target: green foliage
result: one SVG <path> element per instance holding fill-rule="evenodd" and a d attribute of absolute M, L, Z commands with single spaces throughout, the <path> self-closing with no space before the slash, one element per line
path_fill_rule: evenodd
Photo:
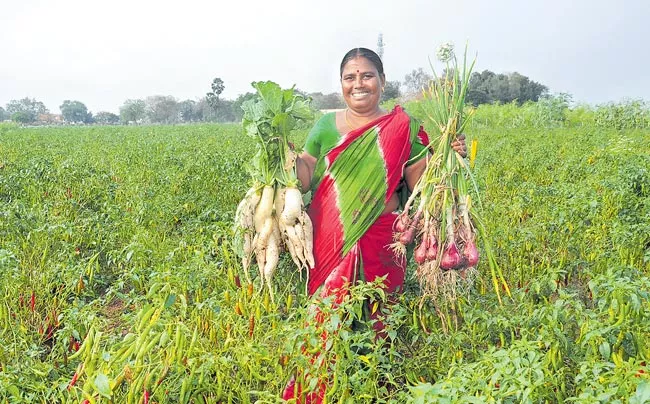
<path fill-rule="evenodd" d="M 16 112 L 11 115 L 11 121 L 24 124 L 28 123 L 33 122 L 36 120 L 35 119 L 31 113 L 24 111 L 18 111 L 20 112 Z"/>
<path fill-rule="evenodd" d="M 125 124 L 134 123 L 142 123 L 146 117 L 145 112 L 146 104 L 144 100 L 138 99 L 128 99 L 120 108 L 120 118 L 121 122 Z"/>
<path fill-rule="evenodd" d="M 11 100 L 6 106 L 6 112 L 14 122 L 27 123 L 35 122 L 41 114 L 45 114 L 49 112 L 43 103 L 34 99 L 26 98 L 18 100 Z"/>
<path fill-rule="evenodd" d="M 411 96 L 417 96 L 421 93 L 423 89 L 428 88 L 429 82 L 434 79 L 429 73 L 425 72 L 422 68 L 417 68 L 419 69 L 414 69 L 411 73 L 407 74 L 404 79 L 404 85 L 406 88 L 406 93 Z"/>
<path fill-rule="evenodd" d="M 520 106 L 516 101 L 504 105 L 494 104 L 488 104 L 480 105 L 476 110 L 474 121 L 477 126 L 517 128 L 529 127 L 546 128 L 560 127 L 565 125 L 569 111 L 570 96 L 563 94 L 557 95 L 545 96 L 536 102 L 529 101 Z"/>
<path fill-rule="evenodd" d="M 206 94 L 206 100 L 208 104 L 216 111 L 220 107 L 219 102 L 220 101 L 219 97 L 225 88 L 224 83 L 222 79 L 217 77 L 218 78 L 214 78 L 211 84 L 211 91 Z"/>
<path fill-rule="evenodd" d="M 400 85 L 399 81 L 387 81 L 385 84 L 383 94 L 382 92 L 381 102 L 385 102 L 392 99 L 396 99 L 401 96 Z"/>
<path fill-rule="evenodd" d="M 148 122 L 151 123 L 171 124 L 179 122 L 180 117 L 180 111 L 178 102 L 173 96 L 162 96 L 158 95 L 145 98 L 145 115 Z"/>
<path fill-rule="evenodd" d="M 60 107 L 61 113 L 65 121 L 69 123 L 88 123 L 92 121 L 92 114 L 89 113 L 86 106 L 82 102 L 78 101 L 65 100 Z"/>
<path fill-rule="evenodd" d="M 320 110 L 327 109 L 338 109 L 345 108 L 345 104 L 342 98 L 340 93 L 335 93 L 323 94 L 319 92 L 314 93 L 310 93 L 308 96 L 312 99 L 312 104 L 313 108 Z"/>
<path fill-rule="evenodd" d="M 646 129 L 650 128 L 650 106 L 645 102 L 641 100 L 631 100 L 618 103 L 612 103 L 596 106 L 594 121 L 599 127 L 619 129 Z"/>
<path fill-rule="evenodd" d="M 257 141 L 257 152 L 253 158 L 250 171 L 257 182 L 266 185 L 273 185 L 277 182 L 285 185 L 289 182 L 295 187 L 295 175 L 287 177 L 288 173 L 285 162 L 289 154 L 289 138 L 291 131 L 295 129 L 298 123 L 313 120 L 313 112 L 308 99 L 296 93 L 293 88 L 283 90 L 278 84 L 271 81 L 253 82 L 252 85 L 257 91 L 256 97 L 244 102 L 242 108 L 244 112 L 242 123 L 244 133 Z"/>
<path fill-rule="evenodd" d="M 118 124 L 120 120 L 119 116 L 113 113 L 104 111 L 99 111 L 93 118 L 96 123 L 102 125 L 113 125 Z"/>
<path fill-rule="evenodd" d="M 520 105 L 529 101 L 535 102 L 548 92 L 548 88 L 516 72 L 508 74 L 495 74 L 487 69 L 480 73 L 476 72 L 472 74 L 469 85 L 468 96 L 468 103 L 477 106 L 483 104 L 497 103 L 506 104 L 516 101 Z"/>
<path fill-rule="evenodd" d="M 99 402 L 142 401 L 146 388 L 154 402 L 276 402 L 287 380 L 300 368 L 315 366 L 302 352 L 302 347 L 322 347 L 325 357 L 338 359 L 313 374 L 336 375 L 337 384 L 329 388 L 328 401 L 402 402 L 646 402 L 649 394 L 650 291 L 650 157 L 644 151 L 650 143 L 648 129 L 616 129 L 594 126 L 593 111 L 583 107 L 569 109 L 562 127 L 507 126 L 525 105 L 479 106 L 476 119 L 467 130 L 468 142 L 479 141 L 475 172 L 485 211 L 483 215 L 499 262 L 514 293 L 499 306 L 483 263 L 474 287 L 453 306 L 419 306 L 418 285 L 409 266 L 404 293 L 395 299 L 364 283 L 353 289 L 350 298 L 335 310 L 324 304 L 330 321 L 320 326 L 308 321 L 305 278 L 291 269 L 290 259 L 284 256 L 276 275 L 276 304 L 259 292 L 256 278 L 249 289 L 231 246 L 233 213 L 248 185 L 244 164 L 254 156 L 255 140 L 243 134 L 240 125 L 43 128 L 22 128 L 14 124 L 0 124 L 0 316 L 0 402 L 83 402 L 84 391 Z M 374 321 L 366 316 L 376 305 L 387 331 L 377 338 L 370 328 Z M 292 132 L 290 141 L 303 145 L 306 131 Z M 323 329 L 337 336 L 319 345 Z M 84 346 L 90 334 L 99 342 Z"/>

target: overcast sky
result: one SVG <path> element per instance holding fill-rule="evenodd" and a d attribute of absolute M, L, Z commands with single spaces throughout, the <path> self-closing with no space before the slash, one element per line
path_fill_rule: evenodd
<path fill-rule="evenodd" d="M 273 80 L 286 87 L 294 84 L 303 91 L 339 92 L 338 66 L 343 55 L 351 48 L 361 46 L 376 49 L 378 33 L 383 33 L 385 47 L 384 62 L 387 79 L 403 81 L 405 75 L 414 69 L 427 66 L 427 56 L 434 57 L 436 45 L 449 40 L 462 48 L 467 40 L 471 52 L 478 54 L 476 71 L 487 69 L 497 73 L 516 71 L 548 87 L 552 93 L 569 92 L 575 101 L 595 104 L 629 98 L 650 100 L 650 0 L 433 0 L 318 0 L 208 0 L 122 0 L 100 1 L 76 0 L 21 0 L 2 5 L 0 16 L 0 106 L 5 107 L 9 100 L 30 97 L 43 102 L 55 114 L 65 99 L 82 101 L 92 112 L 105 111 L 117 112 L 125 100 L 156 95 L 172 95 L 179 100 L 200 98 L 208 91 L 213 77 L 221 77 L 225 84 L 224 98 L 234 99 L 237 95 L 251 90 L 250 81 Z"/>

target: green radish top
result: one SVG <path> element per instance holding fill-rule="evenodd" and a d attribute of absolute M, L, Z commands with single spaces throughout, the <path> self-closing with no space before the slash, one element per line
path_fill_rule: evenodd
<path fill-rule="evenodd" d="M 242 108 L 244 112 L 242 123 L 244 131 L 247 135 L 258 140 L 257 146 L 258 150 L 251 162 L 249 169 L 251 176 L 259 183 L 267 185 L 278 183 L 288 186 L 296 186 L 297 180 L 295 165 L 290 160 L 294 157 L 289 145 L 289 135 L 299 122 L 312 120 L 313 116 L 310 99 L 296 93 L 293 87 L 289 89 L 283 89 L 276 83 L 269 81 L 251 83 L 257 91 L 257 97 L 243 103 Z"/>

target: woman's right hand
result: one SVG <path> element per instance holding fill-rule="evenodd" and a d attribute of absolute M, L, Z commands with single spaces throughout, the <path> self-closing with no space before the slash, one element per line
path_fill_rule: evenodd
<path fill-rule="evenodd" d="M 465 141 L 465 135 L 463 134 L 457 134 L 456 136 L 456 140 L 454 140 L 451 144 L 451 148 L 458 153 L 464 158 L 467 156 L 467 149 Z"/>
<path fill-rule="evenodd" d="M 310 188 L 311 180 L 313 176 L 317 159 L 305 151 L 304 151 L 296 158 L 296 167 L 297 177 L 301 184 L 301 191 L 304 193 L 308 192 Z"/>

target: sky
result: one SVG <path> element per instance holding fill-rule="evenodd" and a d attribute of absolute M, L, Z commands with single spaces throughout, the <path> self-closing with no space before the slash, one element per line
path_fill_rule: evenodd
<path fill-rule="evenodd" d="M 306 92 L 340 92 L 339 65 L 344 54 L 354 46 L 375 49 L 380 32 L 384 41 L 384 66 L 387 79 L 403 81 L 406 74 L 419 67 L 428 68 L 428 57 L 434 59 L 436 46 L 449 41 L 461 49 L 468 43 L 469 53 L 477 58 L 475 71 L 490 70 L 496 73 L 518 72 L 548 87 L 551 93 L 570 93 L 575 102 L 598 104 L 633 99 L 650 100 L 650 0 L 427 0 L 326 0 L 238 0 L 232 1 L 168 0 L 21 0 L 3 4 L 0 16 L 0 107 L 12 100 L 27 97 L 41 101 L 55 114 L 65 99 L 81 101 L 94 113 L 101 111 L 117 112 L 125 100 L 157 95 L 172 95 L 179 101 L 204 97 L 214 77 L 220 77 L 226 86 L 221 98 L 232 99 L 252 89 L 251 81 L 272 80 L 287 88 L 293 85 Z"/>

